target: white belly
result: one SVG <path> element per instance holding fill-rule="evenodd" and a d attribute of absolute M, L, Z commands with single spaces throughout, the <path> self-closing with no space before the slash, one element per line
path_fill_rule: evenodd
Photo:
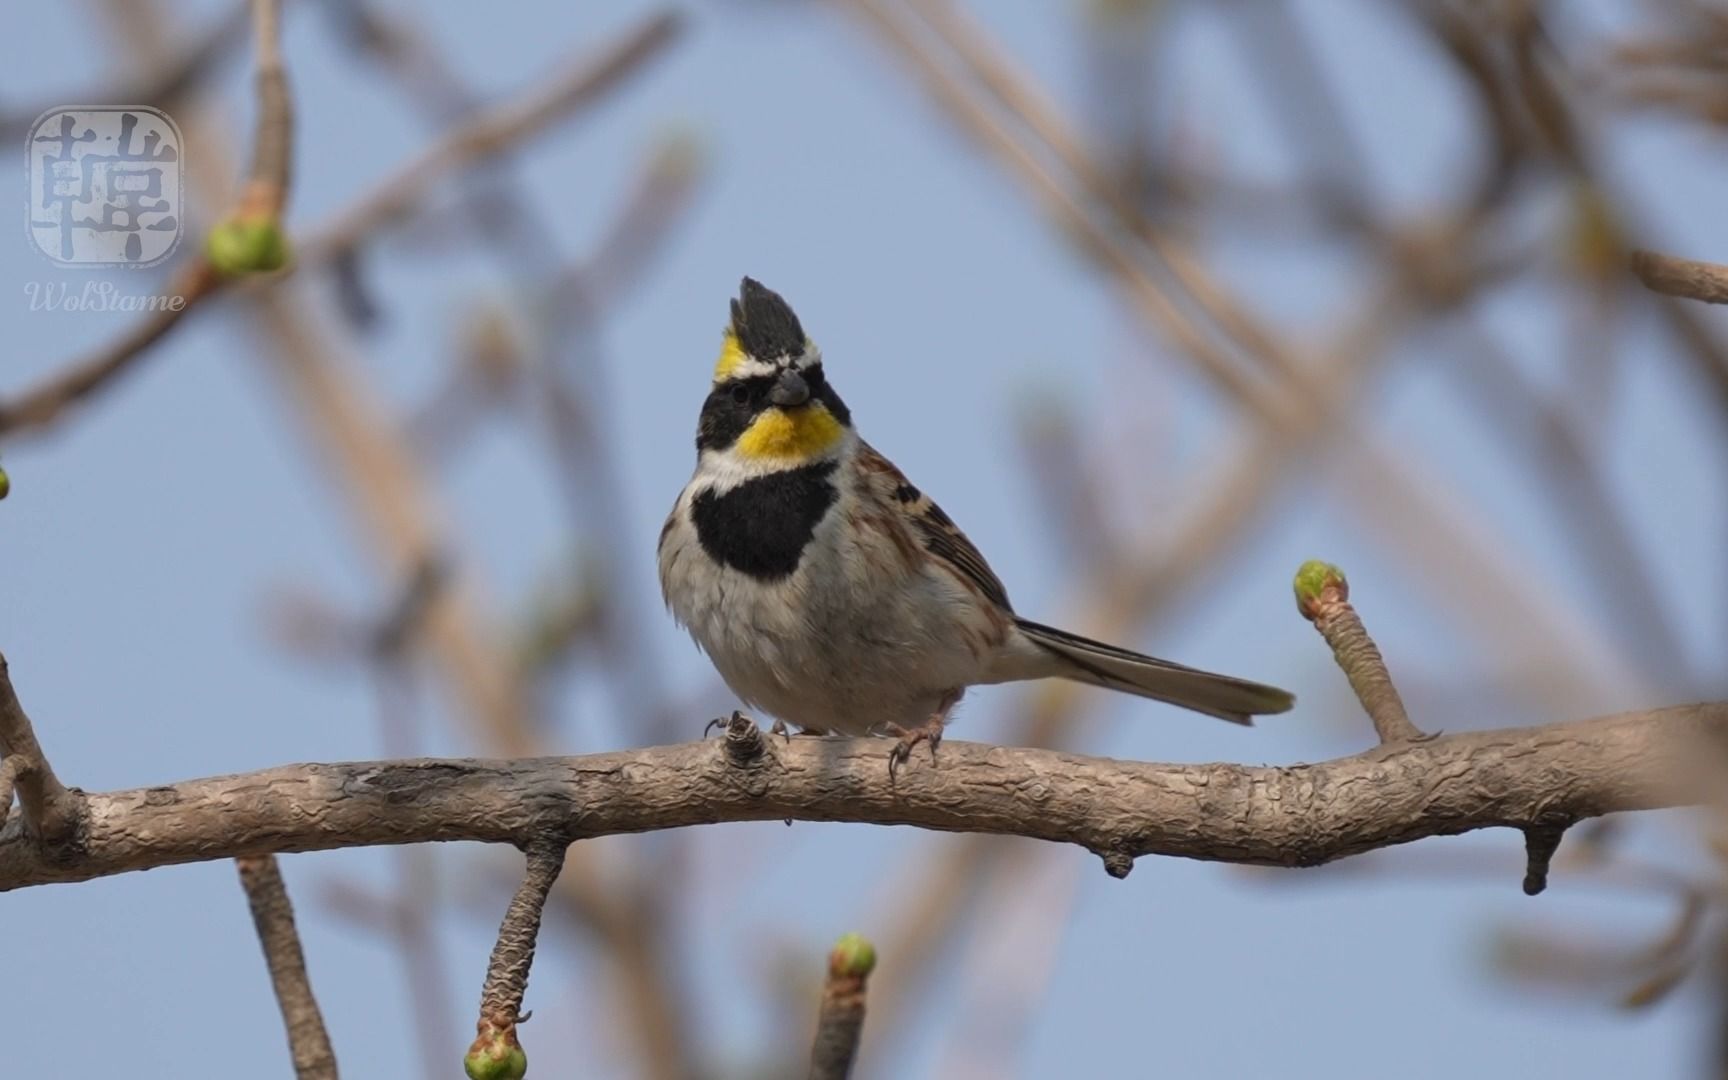
<path fill-rule="evenodd" d="M 838 508 L 820 523 L 795 572 L 775 582 L 763 582 L 708 559 L 684 513 L 677 514 L 660 552 L 660 575 L 670 609 L 710 658 L 733 692 L 748 704 L 804 729 L 857 735 L 883 732 L 890 723 L 908 727 L 923 723 L 959 691 L 984 679 L 989 666 L 988 623 L 979 611 L 976 597 L 945 572 L 924 567 L 891 569 L 884 559 L 867 560 L 842 541 Z"/>

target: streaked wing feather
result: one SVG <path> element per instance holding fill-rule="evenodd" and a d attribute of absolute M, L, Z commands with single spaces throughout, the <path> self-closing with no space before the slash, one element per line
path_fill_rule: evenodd
<path fill-rule="evenodd" d="M 859 465 L 873 480 L 885 501 L 904 517 L 926 549 L 979 589 L 986 598 L 1008 612 L 1013 611 L 1006 590 L 983 556 L 953 521 L 935 502 L 909 482 L 897 467 L 867 444 L 862 444 Z"/>

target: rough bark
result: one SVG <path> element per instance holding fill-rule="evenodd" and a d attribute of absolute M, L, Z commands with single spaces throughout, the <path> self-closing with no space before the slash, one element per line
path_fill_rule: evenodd
<path fill-rule="evenodd" d="M 935 765 L 922 758 L 890 784 L 884 740 L 766 737 L 746 723 L 711 741 L 577 757 L 512 760 L 444 759 L 301 765 L 88 796 L 85 828 L 68 844 L 38 844 L 15 819 L 0 832 L 0 891 L 218 858 L 387 844 L 459 840 L 531 844 L 553 835 L 567 840 L 740 820 L 846 821 L 1022 836 L 1078 844 L 1100 855 L 1112 874 L 1126 874 L 1137 856 L 1155 854 L 1264 865 L 1308 866 L 1384 846 L 1493 826 L 1560 826 L 1610 812 L 1693 804 L 1718 796 L 1728 738 L 1728 702 L 1675 707 L 1542 727 L 1472 732 L 1380 747 L 1349 758 L 1296 767 L 1134 763 L 1047 751 L 946 742 Z"/>
<path fill-rule="evenodd" d="M 247 898 L 282 1016 L 297 1080 L 338 1080 L 338 1068 L 326 1028 L 310 982 L 292 908 L 276 858 L 272 856 L 256 856 L 239 859 L 236 866 Z"/>

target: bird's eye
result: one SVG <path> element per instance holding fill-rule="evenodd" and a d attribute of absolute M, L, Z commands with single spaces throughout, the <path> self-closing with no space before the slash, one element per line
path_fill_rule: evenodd
<path fill-rule="evenodd" d="M 741 405 L 747 404 L 750 398 L 750 389 L 741 383 L 732 387 L 730 391 L 731 400 L 736 404 Z"/>

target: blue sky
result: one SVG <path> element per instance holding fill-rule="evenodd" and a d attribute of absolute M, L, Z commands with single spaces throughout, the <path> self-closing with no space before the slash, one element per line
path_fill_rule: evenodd
<path fill-rule="evenodd" d="M 1132 498 L 1121 519 L 1155 532 L 1230 443 L 1232 415 L 1161 342 L 1150 341 L 1002 172 L 959 142 L 859 24 L 828 5 L 696 4 L 683 42 L 612 101 L 524 148 L 515 161 L 526 191 L 573 256 L 592 247 L 656 138 L 694 132 L 708 165 L 700 197 L 673 244 L 602 328 L 605 427 L 618 467 L 632 552 L 615 585 L 639 609 L 677 699 L 697 698 L 690 725 L 729 708 L 702 659 L 660 611 L 651 550 L 660 521 L 691 467 L 690 441 L 727 302 L 745 272 L 786 294 L 817 341 L 862 430 L 968 529 L 1029 616 L 1059 621 L 1082 574 L 1026 482 L 1013 420 L 1029 401 L 1056 402 L 1115 451 L 1103 474 Z M 0 647 L 62 777 L 91 790 L 381 752 L 369 682 L 358 672 L 309 668 L 271 644 L 261 617 L 272 591 L 301 586 L 355 611 L 384 596 L 349 517 L 235 314 L 225 305 L 191 320 L 134 375 L 48 437 L 6 448 L 15 493 L 0 509 Z M 1664 898 L 1608 896 L 1561 881 L 1538 901 L 1519 893 L 1515 834 L 1426 842 L 1508 858 L 1504 880 L 1449 883 L 1385 873 L 1290 889 L 1202 863 L 1144 859 L 1127 882 L 1110 881 L 1084 852 L 1050 849 L 995 888 L 1046 895 L 1000 934 L 954 943 L 955 967 L 901 1043 L 870 1051 L 875 1076 L 950 1076 L 954 1040 L 999 989 L 981 976 L 1059 931 L 1062 945 L 1024 1031 L 1023 1075 L 1382 1076 L 1530 1075 L 1683 1077 L 1699 1071 L 1706 1014 L 1700 994 L 1640 1014 L 1538 996 L 1498 979 L 1488 959 L 1495 928 L 1524 919 L 1643 941 L 1669 917 Z M 1088 750 L 1138 759 L 1292 764 L 1354 752 L 1369 736 L 1322 644 L 1292 611 L 1287 580 L 1302 558 L 1341 562 L 1421 724 L 1455 730 L 1545 718 L 1492 689 L 1501 656 L 1379 534 L 1342 470 L 1315 468 L 1311 485 L 1283 494 L 1221 572 L 1185 595 L 1134 646 L 1294 688 L 1299 709 L 1247 733 L 1142 704 L 1094 698 Z M 215 863 L 6 895 L 0 951 L 0 1020 L 17 1075 L 168 1077 L 192 1054 L 227 1075 L 288 1076 L 278 1021 L 231 865 Z M 701 1022 L 717 1058 L 739 1063 L 804 1020 L 770 1015 L 764 980 L 780 948 L 802 950 L 812 971 L 839 932 L 883 933 L 909 865 L 950 838 L 861 826 L 713 827 L 692 838 L 699 871 L 665 883 L 683 895 Z M 1600 422 L 1613 493 L 1630 507 L 1656 583 L 1699 671 L 1723 641 L 1721 425 L 1646 317 L 1619 335 L 1618 408 Z M 1402 344 L 1368 394 L 1370 428 L 1413 461 L 1585 640 L 1615 642 L 1572 541 L 1529 493 L 1533 478 L 1445 375 L 1456 342 L 1438 331 Z M 1432 51 L 1370 3 L 1297 4 L 1369 153 L 1373 192 L 1401 214 L 1431 205 L 1469 172 L 1471 116 Z M 397 93 L 335 46 L 309 5 L 292 5 L 286 42 L 302 128 L 292 223 L 316 224 L 430 137 Z M 340 852 L 287 858 L 312 974 L 348 1076 L 407 1076 L 416 1062 L 396 957 L 318 900 L 332 880 L 390 881 L 388 853 Z M 500 620 L 528 601 L 562 554 L 564 519 L 530 434 L 494 426 L 436 475 L 439 499 Z M 399 410 L 436 386 L 477 295 L 517 302 L 484 255 L 426 256 L 387 241 L 369 259 L 386 321 L 360 354 L 363 374 Z M 651 5 L 474 5 L 427 3 L 424 25 L 479 90 L 506 94 L 629 25 Z M 1186 7 L 1165 50 L 1177 111 L 1224 165 L 1267 179 L 1292 176 L 1292 159 L 1220 22 Z M 1698 257 L 1723 257 L 1728 221 L 1699 211 L 1719 194 L 1723 147 L 1684 125 L 1650 123 L 1612 133 L 1614 170 L 1655 235 Z M 1367 292 L 1361 266 L 1239 229 L 1209 250 L 1225 277 L 1283 325 L 1314 333 Z M 0 44 L 0 101 L 85 100 L 112 60 L 93 48 L 84 7 L 15 8 Z M 82 279 L 42 261 L 22 240 L 0 247 L 0 310 L 10 338 L 0 388 L 19 388 L 126 325 L 126 316 L 27 311 L 27 283 Z M 531 1058 L 595 1076 L 633 1075 L 607 1048 L 604 993 L 574 947 L 547 951 L 529 990 Z M 442 850 L 443 931 L 462 1044 L 512 864 L 502 852 Z M 989 26 L 1063 104 L 1085 100 L 1073 5 L 989 4 Z M 1539 277 L 1495 300 L 1486 319 L 1535 381 L 1552 386 L 1568 375 L 1564 316 L 1580 302 Z M 606 697 L 579 686 L 560 705 L 557 744 L 575 753 L 649 741 L 610 719 Z M 996 687 L 969 695 L 954 737 L 996 738 L 1019 692 Z M 1709 685 L 1650 686 L 1608 687 L 1596 712 L 1703 696 Z M 1644 851 L 1686 859 L 1686 831 L 1646 819 L 1632 833 Z M 245 73 L 235 66 L 221 82 L 232 130 L 249 129 Z M 424 737 L 428 752 L 469 753 L 474 744 L 440 713 Z M 1519 224 L 1526 239 L 1546 244 L 1557 211 L 1538 203 Z M 24 204 L 22 174 L 0 169 L 0 196 Z M 1580 25 L 1611 25 L 1618 8 L 1589 4 Z M 185 26 L 222 8 L 204 2 L 174 8 Z"/>

